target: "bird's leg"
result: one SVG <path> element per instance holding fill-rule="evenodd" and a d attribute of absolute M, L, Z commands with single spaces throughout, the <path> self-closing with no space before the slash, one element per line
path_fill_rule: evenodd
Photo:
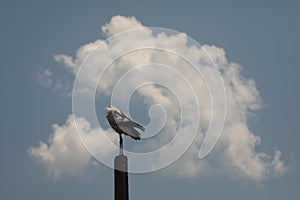
<path fill-rule="evenodd" d="M 123 155 L 123 140 L 121 134 L 119 134 L 120 138 L 120 150 L 119 154 L 122 155 Z"/>

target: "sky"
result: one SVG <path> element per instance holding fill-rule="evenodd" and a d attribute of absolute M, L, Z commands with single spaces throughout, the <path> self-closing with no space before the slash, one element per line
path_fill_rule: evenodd
<path fill-rule="evenodd" d="M 132 173 L 129 174 L 130 199 L 274 199 L 298 199 L 300 195 L 298 188 L 300 184 L 298 118 L 300 94 L 297 85 L 299 72 L 297 54 L 300 43 L 298 36 L 300 32 L 299 22 L 300 4 L 296 1 L 239 2 L 235 1 L 163 1 L 50 1 L 1 1 L 1 55 L 2 64 L 1 83 L 1 130 L 1 199 L 113 199 L 113 171 L 108 165 L 117 151 L 117 135 L 112 132 L 104 118 L 104 107 L 113 102 L 123 109 L 124 100 L 128 94 L 127 89 L 138 87 L 128 103 L 131 117 L 147 127 L 140 143 L 125 138 Z M 141 44 L 145 46 L 157 45 L 175 52 L 196 63 L 203 74 L 210 74 L 209 79 L 218 80 L 214 70 L 214 64 L 218 65 L 225 88 L 227 110 L 225 123 L 217 144 L 207 157 L 200 161 L 197 156 L 213 112 L 210 108 L 209 93 L 202 78 L 182 58 L 168 52 L 142 50 L 119 59 L 109 67 L 98 83 L 99 73 L 111 60 L 122 54 L 124 50 L 138 48 Z M 130 152 L 140 153 L 149 152 L 171 142 L 177 131 L 183 135 L 179 143 L 174 143 L 173 147 L 185 146 L 190 133 L 197 133 L 194 141 L 186 151 L 172 149 L 153 158 L 135 158 Z M 86 111 L 92 104 L 86 103 L 94 88 L 96 92 L 95 103 L 98 126 Z M 192 82 L 192 89 L 173 71 L 154 62 L 171 66 Z M 154 30 L 162 34 L 153 35 L 148 27 L 161 27 L 178 31 Z M 199 115 L 193 112 L 196 104 L 200 113 L 199 130 L 195 126 L 195 120 Z M 114 97 L 113 88 L 119 80 L 119 92 Z M 124 34 L 114 35 L 137 27 L 142 29 Z M 150 80 L 158 84 L 143 85 L 139 82 Z M 219 95 L 213 102 L 219 105 L 223 102 Z M 216 106 L 215 112 L 222 115 L 222 107 Z M 72 92 L 74 80 L 77 86 L 72 100 Z M 203 47 L 193 48 L 194 41 L 198 42 Z M 160 122 L 165 120 L 164 127 L 159 131 Z M 105 141 L 102 135 L 107 135 L 110 142 Z M 99 51 L 90 54 L 92 47 Z M 134 65 L 141 68 L 130 71 Z M 208 61 L 205 52 L 211 57 Z M 111 41 L 105 40 L 112 35 Z M 103 40 L 102 46 L 96 46 Z M 125 77 L 123 72 L 130 72 Z"/>

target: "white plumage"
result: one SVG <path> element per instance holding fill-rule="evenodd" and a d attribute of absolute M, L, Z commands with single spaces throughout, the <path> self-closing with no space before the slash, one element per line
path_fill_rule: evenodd
<path fill-rule="evenodd" d="M 123 134 L 127 135 L 136 140 L 140 140 L 140 135 L 136 128 L 141 130 L 144 131 L 145 129 L 144 127 L 137 123 L 133 121 L 118 109 L 115 107 L 107 107 L 106 110 L 106 117 L 108 121 L 111 126 L 120 136 L 120 154 L 123 154 L 123 145 L 122 134 Z"/>

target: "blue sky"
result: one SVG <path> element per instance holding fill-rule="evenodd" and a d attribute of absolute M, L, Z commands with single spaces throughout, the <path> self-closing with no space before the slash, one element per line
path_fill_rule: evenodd
<path fill-rule="evenodd" d="M 38 78 L 45 69 L 51 69 L 56 79 L 72 85 L 73 76 L 64 66 L 53 59 L 53 55 L 64 54 L 74 57 L 79 47 L 100 38 L 105 40 L 105 36 L 101 31 L 101 27 L 109 22 L 112 17 L 117 15 L 134 16 L 145 26 L 165 27 L 185 33 L 201 44 L 214 45 L 224 49 L 228 61 L 238 63 L 242 66 L 242 76 L 254 79 L 263 102 L 262 108 L 256 111 L 247 124 L 250 130 L 260 137 L 261 143 L 256 150 L 272 155 L 275 148 L 282 152 L 281 159 L 286 163 L 287 171 L 283 176 L 268 178 L 259 183 L 247 178 L 229 177 L 223 174 L 196 174 L 191 177 L 179 177 L 162 170 L 144 174 L 130 174 L 130 199 L 199 199 L 203 198 L 216 199 L 284 199 L 298 199 L 300 195 L 299 190 L 299 150 L 298 119 L 299 103 L 298 76 L 299 19 L 300 4 L 295 1 L 243 2 L 223 1 L 178 2 L 169 1 L 161 2 L 148 1 L 144 2 L 90 1 L 54 1 L 50 2 L 30 1 L 1 1 L 1 49 L 2 71 L 1 76 L 1 146 L 1 199 L 113 199 L 113 173 L 111 169 L 100 164 L 85 169 L 84 175 L 74 176 L 67 174 L 55 179 L 47 171 L 41 163 L 31 157 L 27 152 L 30 147 L 38 145 L 38 141 L 46 141 L 53 132 L 51 126 L 55 124 L 64 124 L 68 115 L 72 113 L 72 100 L 68 95 L 64 95 L 65 90 L 57 90 L 52 87 L 45 87 Z"/>

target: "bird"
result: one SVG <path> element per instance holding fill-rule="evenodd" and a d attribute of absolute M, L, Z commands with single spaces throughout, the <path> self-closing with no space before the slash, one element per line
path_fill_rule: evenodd
<path fill-rule="evenodd" d="M 122 134 L 129 136 L 134 139 L 136 140 L 140 140 L 141 139 L 140 134 L 136 129 L 136 128 L 142 130 L 140 131 L 145 131 L 145 128 L 141 125 L 137 123 L 132 120 L 117 108 L 112 106 L 110 107 L 106 107 L 106 117 L 111 127 L 118 133 L 120 138 L 119 145 L 119 150 L 120 148 L 119 154 L 123 156 L 123 143 Z"/>

